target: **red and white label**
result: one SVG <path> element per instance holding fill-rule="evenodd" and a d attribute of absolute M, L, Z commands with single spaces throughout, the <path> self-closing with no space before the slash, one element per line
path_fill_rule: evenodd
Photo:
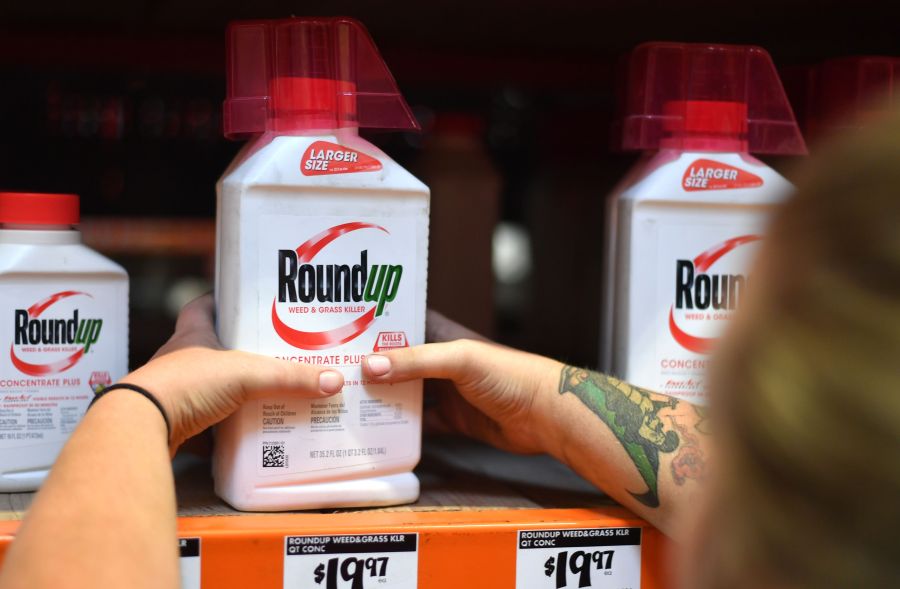
<path fill-rule="evenodd" d="M 124 314 L 126 292 L 120 286 L 81 281 L 74 278 L 40 283 L 7 284 L 0 292 L 0 308 L 4 313 L 3 352 L 0 356 L 0 450 L 63 442 L 74 429 L 95 393 L 125 374 L 126 368 Z"/>
<path fill-rule="evenodd" d="M 420 251 L 417 245 L 418 220 L 407 216 L 316 216 L 263 214 L 256 220 L 259 238 L 257 263 L 259 296 L 257 352 L 287 361 L 330 366 L 345 375 L 343 393 L 326 399 L 309 400 L 294 398 L 262 401 L 257 405 L 258 434 L 255 452 L 257 476 L 268 477 L 377 463 L 409 455 L 415 448 L 408 442 L 419 426 L 416 416 L 421 403 L 420 390 L 407 383 L 383 387 L 370 384 L 362 376 L 361 363 L 374 349 L 416 344 L 418 287 L 417 270 Z"/>
<path fill-rule="evenodd" d="M 655 345 L 644 345 L 641 349 L 648 352 L 642 359 L 647 372 L 634 379 L 642 386 L 694 402 L 702 402 L 707 390 L 706 377 L 710 357 L 725 329 L 742 305 L 744 298 L 752 287 L 753 278 L 749 271 L 761 243 L 762 218 L 751 218 L 740 222 L 736 217 L 732 222 L 715 224 L 667 222 L 659 224 L 656 245 L 657 269 L 653 278 L 656 293 L 653 316 Z"/>
<path fill-rule="evenodd" d="M 302 174 L 306 176 L 314 176 L 377 171 L 383 169 L 380 161 L 366 154 L 348 147 L 325 141 L 315 141 L 306 150 L 303 155 L 300 166 Z"/>
<path fill-rule="evenodd" d="M 309 217 L 289 215 L 264 215 L 259 219 L 260 241 L 258 264 L 260 291 L 264 293 L 259 310 L 260 325 L 265 327 L 259 335 L 259 351 L 285 360 L 345 367 L 358 366 L 363 355 L 370 353 L 379 341 L 396 345 L 396 334 L 406 335 L 415 326 L 416 227 L 410 218 L 334 217 Z"/>
<path fill-rule="evenodd" d="M 373 351 L 378 352 L 391 349 L 409 347 L 408 341 L 405 332 L 399 331 L 392 331 L 388 332 L 380 332 L 377 337 Z"/>
<path fill-rule="evenodd" d="M 760 187 L 764 184 L 761 177 L 734 166 L 707 159 L 698 159 L 688 166 L 682 178 L 682 185 L 685 191 L 723 190 Z"/>
<path fill-rule="evenodd" d="M 676 276 L 676 290 L 684 290 L 678 301 L 683 304 L 684 298 L 689 301 L 690 311 L 682 311 L 682 315 L 705 322 L 728 320 L 732 312 L 736 309 L 738 298 L 743 296 L 743 289 L 747 288 L 745 275 L 739 273 L 710 275 L 712 268 L 722 257 L 741 246 L 759 241 L 762 236 L 751 234 L 731 238 L 708 249 L 694 258 L 691 267 L 682 267 L 690 273 L 690 284 L 679 284 L 684 276 Z M 709 354 L 718 338 L 694 335 L 683 329 L 676 318 L 676 307 L 674 303 L 669 309 L 668 324 L 671 335 L 680 346 L 686 350 L 698 354 Z"/>

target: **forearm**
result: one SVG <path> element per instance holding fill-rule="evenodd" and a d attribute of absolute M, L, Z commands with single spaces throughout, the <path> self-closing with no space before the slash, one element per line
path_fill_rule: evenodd
<path fill-rule="evenodd" d="M 442 424 L 448 429 L 472 436 L 500 448 L 525 453 L 546 452 L 560 459 L 611 496 L 671 536 L 680 530 L 676 520 L 697 493 L 703 474 L 707 435 L 700 430 L 701 418 L 691 404 L 637 388 L 600 374 L 564 365 L 548 358 L 483 341 L 459 339 L 451 341 L 393 350 L 369 356 L 363 366 L 365 376 L 379 382 L 403 382 L 418 378 L 434 378 L 451 380 L 457 394 L 445 393 L 438 397 Z M 432 321 L 447 329 L 443 336 L 464 335 L 465 330 L 432 313 Z"/>
<path fill-rule="evenodd" d="M 555 387 L 545 385 L 538 395 L 536 418 L 542 431 L 552 431 L 559 434 L 546 444 L 549 452 L 566 463 L 605 492 L 669 535 L 679 536 L 678 520 L 696 497 L 705 476 L 705 461 L 709 450 L 702 410 L 686 402 L 664 395 L 650 392 L 595 372 L 557 364 L 555 368 L 557 378 Z"/>
<path fill-rule="evenodd" d="M 0 580 L 1 588 L 97 587 L 162 588 L 178 586 L 174 484 L 168 450 L 166 426 L 159 411 L 149 400 L 129 391 L 118 390 L 110 393 L 95 404 L 67 443 L 28 513 L 6 558 Z"/>
<path fill-rule="evenodd" d="M 128 375 L 124 381 L 155 392 L 170 421 L 172 432 L 168 432 L 163 415 L 153 402 L 130 390 L 115 390 L 107 393 L 92 407 L 63 450 L 24 521 L 0 571 L 0 589 L 90 588 L 107 587 L 169 589 L 179 586 L 175 493 L 169 453 L 170 440 L 174 446 L 225 418 L 253 394 L 276 391 L 308 398 L 320 398 L 339 393 L 344 379 L 338 371 L 237 351 L 225 351 L 214 334 L 213 299 L 208 295 L 189 303 L 179 316 L 174 334 L 148 363 Z"/>

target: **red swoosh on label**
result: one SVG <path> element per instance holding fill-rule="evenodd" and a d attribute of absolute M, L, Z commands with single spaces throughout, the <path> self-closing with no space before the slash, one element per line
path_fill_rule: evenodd
<path fill-rule="evenodd" d="M 87 293 L 76 291 L 62 291 L 51 295 L 45 299 L 34 304 L 27 310 L 30 317 L 33 318 L 37 318 L 42 312 L 55 303 L 62 299 L 76 295 L 84 295 L 90 297 L 92 296 Z"/>
<path fill-rule="evenodd" d="M 717 340 L 714 338 L 706 338 L 694 336 L 681 330 L 675 321 L 674 314 L 674 306 L 670 308 L 669 319 L 669 325 L 670 331 L 673 337 L 681 346 L 690 351 L 700 354 L 707 354 L 712 348 Z"/>
<path fill-rule="evenodd" d="M 745 235 L 730 239 L 713 247 L 697 256 L 694 260 L 695 267 L 699 272 L 703 273 L 719 259 L 732 250 L 741 245 L 762 239 L 760 235 Z"/>
<path fill-rule="evenodd" d="M 67 357 L 54 363 L 41 365 L 28 363 L 18 358 L 15 354 L 11 344 L 10 351 L 10 356 L 13 364 L 17 369 L 26 374 L 33 376 L 43 376 L 62 372 L 72 367 L 80 360 L 84 353 L 84 347 Z"/>
<path fill-rule="evenodd" d="M 272 323 L 277 334 L 287 343 L 295 347 L 315 350 L 328 348 L 345 343 L 355 338 L 365 331 L 374 322 L 376 306 L 350 323 L 332 330 L 317 332 L 307 332 L 294 329 L 283 323 L 277 315 L 276 306 L 276 299 L 273 299 L 272 310 Z"/>
<path fill-rule="evenodd" d="M 339 237 L 353 231 L 366 228 L 377 229 L 389 234 L 386 229 L 380 226 L 368 223 L 360 222 L 350 222 L 330 228 L 314 236 L 297 248 L 298 260 L 299 263 L 306 263 L 310 261 L 327 245 Z"/>

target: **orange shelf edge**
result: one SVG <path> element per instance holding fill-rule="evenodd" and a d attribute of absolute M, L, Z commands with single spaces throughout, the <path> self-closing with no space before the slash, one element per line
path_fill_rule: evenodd
<path fill-rule="evenodd" d="M 180 517 L 178 523 L 179 537 L 199 537 L 201 541 L 201 586 L 205 589 L 274 589 L 283 587 L 284 536 L 292 535 L 366 534 L 377 533 L 419 533 L 418 587 L 422 589 L 496 588 L 515 587 L 517 540 L 517 530 L 613 527 L 641 527 L 641 589 L 668 589 L 671 585 L 668 562 L 671 541 L 660 532 L 621 507 L 609 506 L 596 508 L 433 511 L 429 512 L 397 511 L 346 512 L 331 514 L 252 514 L 233 516 Z M 19 525 L 18 521 L 0 522 L 0 558 L 4 555 Z"/>

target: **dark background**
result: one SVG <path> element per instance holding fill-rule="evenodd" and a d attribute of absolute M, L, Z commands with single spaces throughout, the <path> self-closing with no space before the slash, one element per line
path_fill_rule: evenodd
<path fill-rule="evenodd" d="M 0 189 L 76 192 L 82 196 L 83 215 L 106 221 L 85 232 L 88 241 L 126 265 L 132 277 L 132 364 L 145 360 L 170 332 L 179 296 L 202 289 L 211 276 L 210 223 L 215 211 L 214 184 L 240 145 L 221 139 L 221 105 L 224 94 L 224 27 L 229 20 L 297 15 L 349 15 L 364 21 L 424 128 L 423 134 L 373 134 L 372 139 L 412 171 L 425 170 L 436 120 L 450 113 L 465 113 L 465 133 L 478 141 L 464 156 L 492 168 L 469 179 L 470 184 L 434 192 L 448 203 L 435 207 L 435 213 L 464 205 L 469 215 L 490 214 L 499 202 L 498 218 L 523 232 L 531 241 L 531 272 L 513 283 L 482 286 L 482 298 L 467 304 L 492 308 L 469 322 L 505 342 L 580 364 L 595 364 L 599 327 L 603 198 L 634 161 L 634 155 L 611 153 L 609 146 L 616 62 L 624 52 L 642 41 L 661 40 L 758 44 L 768 49 L 781 70 L 800 120 L 805 112 L 804 81 L 808 67 L 828 58 L 863 54 L 900 55 L 897 2 L 682 1 L 498 1 L 394 0 L 390 2 L 184 1 L 171 0 L 81 2 L 45 0 L 0 4 Z M 431 269 L 453 274 L 457 269 L 451 252 L 444 250 Z M 485 210 L 472 198 L 453 201 L 453 190 L 485 196 Z M 789 176 L 796 160 L 768 161 Z M 466 312 L 446 302 L 445 311 L 465 318 Z M 180 225 L 168 221 L 189 218 Z"/>

